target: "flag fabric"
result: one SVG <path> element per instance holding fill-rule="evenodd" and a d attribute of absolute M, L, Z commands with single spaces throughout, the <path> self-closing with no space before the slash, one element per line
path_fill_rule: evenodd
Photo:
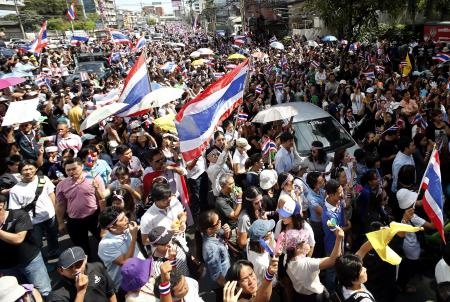
<path fill-rule="evenodd" d="M 47 21 L 45 20 L 42 25 L 37 37 L 33 42 L 27 49 L 27 51 L 34 53 L 39 53 L 48 45 L 47 32 Z"/>
<path fill-rule="evenodd" d="M 89 41 L 89 37 L 77 36 L 72 36 L 71 39 L 71 43 L 72 45 L 76 45 L 81 42 L 82 43 L 87 43 Z"/>
<path fill-rule="evenodd" d="M 215 79 L 218 79 L 224 76 L 226 74 L 223 72 L 214 72 L 213 75 Z"/>
<path fill-rule="evenodd" d="M 282 82 L 278 82 L 274 84 L 274 89 L 280 90 L 283 89 L 284 85 Z"/>
<path fill-rule="evenodd" d="M 402 67 L 402 75 L 404 76 L 408 76 L 412 70 L 412 65 L 409 57 L 409 53 L 408 55 L 407 53 L 405 61 L 407 63 L 403 66 Z"/>
<path fill-rule="evenodd" d="M 315 68 L 318 68 L 320 65 L 320 63 L 314 60 L 312 61 L 311 62 L 311 66 Z"/>
<path fill-rule="evenodd" d="M 424 194 L 422 202 L 424 210 L 434 225 L 441 236 L 444 243 L 445 243 L 443 211 L 444 202 L 441 177 L 439 153 L 435 147 L 432 153 L 421 183 L 420 188 L 424 190 Z"/>
<path fill-rule="evenodd" d="M 261 85 L 257 85 L 259 86 L 256 86 L 255 91 L 256 94 L 261 94 L 263 91 L 263 87 L 262 89 Z"/>
<path fill-rule="evenodd" d="M 83 72 L 85 71 L 79 73 L 80 75 L 80 81 L 82 82 L 87 81 L 89 80 L 89 76 L 88 72 Z"/>
<path fill-rule="evenodd" d="M 174 180 L 176 184 L 177 190 L 179 194 L 179 198 L 186 211 L 187 215 L 187 219 L 186 222 L 187 226 L 192 226 L 194 223 L 193 217 L 189 207 L 190 202 L 188 188 L 184 176 L 174 172 L 173 175 Z"/>
<path fill-rule="evenodd" d="M 146 41 L 145 36 L 141 36 L 143 37 L 140 37 L 136 43 L 136 44 L 133 49 L 133 53 L 134 52 L 140 51 L 143 47 L 144 48 L 146 44 Z"/>
<path fill-rule="evenodd" d="M 170 73 L 174 72 L 177 67 L 177 66 L 178 65 L 173 62 L 167 62 L 161 67 L 160 68 L 160 69 L 166 72 Z"/>
<path fill-rule="evenodd" d="M 393 125 L 381 133 L 383 134 L 387 132 L 393 131 L 397 131 L 401 128 L 399 126 L 395 124 L 396 125 Z"/>
<path fill-rule="evenodd" d="M 388 54 L 386 54 L 384 58 L 384 62 L 386 63 L 390 62 L 390 58 Z"/>
<path fill-rule="evenodd" d="M 109 64 L 111 65 L 111 64 L 119 62 L 121 58 L 120 52 L 111 52 L 111 54 L 109 58 L 108 59 Z"/>
<path fill-rule="evenodd" d="M 383 66 L 377 65 L 376 64 L 375 69 L 376 71 L 380 73 L 384 73 L 385 69 Z"/>
<path fill-rule="evenodd" d="M 375 73 L 372 71 L 368 72 L 363 72 L 363 75 L 367 78 L 375 78 Z"/>
<path fill-rule="evenodd" d="M 399 232 L 417 232 L 423 229 L 420 227 L 415 227 L 411 225 L 394 222 L 391 222 L 389 227 L 385 228 L 381 228 L 380 230 L 367 233 L 366 236 L 371 244 L 373 248 L 382 260 L 389 263 L 393 265 L 397 265 L 401 263 L 402 258 L 393 250 L 388 246 L 389 243 L 395 235 Z"/>
<path fill-rule="evenodd" d="M 195 33 L 197 29 L 198 25 L 198 15 L 196 15 L 193 22 L 193 32 Z"/>
<path fill-rule="evenodd" d="M 425 129 L 428 127 L 428 123 L 427 122 L 420 113 L 417 113 L 414 118 L 411 124 L 415 124 L 419 126 L 420 128 Z"/>
<path fill-rule="evenodd" d="M 248 114 L 247 114 L 243 112 L 239 112 L 238 115 L 238 120 L 245 121 L 249 120 L 248 119 Z"/>
<path fill-rule="evenodd" d="M 113 43 L 123 44 L 127 44 L 131 45 L 131 41 L 130 40 L 126 35 L 119 31 L 113 30 L 114 31 L 110 31 L 111 37 L 111 39 Z"/>
<path fill-rule="evenodd" d="M 35 82 L 36 86 L 40 87 L 46 85 L 51 91 L 51 81 L 49 77 L 45 74 L 41 74 L 37 76 Z"/>
<path fill-rule="evenodd" d="M 128 105 L 115 114 L 122 117 L 131 116 L 136 116 L 143 113 L 147 111 L 147 109 L 142 110 L 139 106 L 141 101 L 144 96 L 151 92 L 151 88 L 144 54 L 141 54 L 138 59 L 133 66 L 127 76 L 125 80 L 125 84 L 120 96 L 119 102 L 123 102 Z"/>
<path fill-rule="evenodd" d="M 278 41 L 275 35 L 270 39 L 269 38 L 269 43 L 275 42 Z"/>
<path fill-rule="evenodd" d="M 281 59 L 280 60 L 280 66 L 284 69 L 286 69 L 288 67 L 288 63 L 287 59 L 285 55 L 282 55 Z"/>
<path fill-rule="evenodd" d="M 273 68 L 273 65 L 272 64 L 268 64 L 268 66 L 264 69 L 264 73 L 267 75 L 268 75 L 272 72 Z"/>
<path fill-rule="evenodd" d="M 271 139 L 267 139 L 263 142 L 262 147 L 262 154 L 265 155 L 269 153 L 275 151 L 276 153 L 277 149 L 277 145 Z"/>
<path fill-rule="evenodd" d="M 75 11 L 75 4 L 73 1 L 72 3 L 69 7 L 66 14 L 69 20 L 70 21 L 76 20 L 75 19 L 76 16 Z"/>
<path fill-rule="evenodd" d="M 243 39 L 234 39 L 233 45 L 234 44 L 240 46 L 245 44 L 245 40 Z"/>
<path fill-rule="evenodd" d="M 210 85 L 202 92 L 182 107 L 176 117 L 175 122 L 180 142 L 180 150 L 185 161 L 189 161 L 201 156 L 215 130 L 218 123 L 226 119 L 242 102 L 245 84 L 249 68 L 249 62 L 247 58 L 240 65 L 218 80 Z"/>
<path fill-rule="evenodd" d="M 433 60 L 438 61 L 442 63 L 446 63 L 446 62 L 450 61 L 450 55 L 445 53 L 439 53 L 435 55 L 432 58 Z"/>

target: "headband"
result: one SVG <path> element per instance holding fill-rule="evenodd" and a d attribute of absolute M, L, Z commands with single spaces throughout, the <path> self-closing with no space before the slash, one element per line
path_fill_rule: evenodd
<path fill-rule="evenodd" d="M 117 194 L 114 193 L 112 197 L 114 198 L 114 197 L 122 201 L 123 203 L 124 201 L 124 197 L 122 195 L 118 194 Z"/>
<path fill-rule="evenodd" d="M 311 150 L 321 150 L 324 148 L 322 147 L 313 146 L 312 145 Z"/>
<path fill-rule="evenodd" d="M 289 173 L 285 181 L 282 182 L 281 187 L 282 189 L 289 181 L 293 181 L 294 179 L 294 177 L 290 174 Z"/>
<path fill-rule="evenodd" d="M 153 241 L 152 241 L 149 243 L 153 245 L 160 240 L 162 238 L 168 234 L 168 230 L 166 229 L 165 228 L 164 232 Z"/>

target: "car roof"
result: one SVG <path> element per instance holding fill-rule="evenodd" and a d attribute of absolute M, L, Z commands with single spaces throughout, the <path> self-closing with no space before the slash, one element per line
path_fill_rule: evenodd
<path fill-rule="evenodd" d="M 331 117 L 331 115 L 319 107 L 311 103 L 305 102 L 293 102 L 288 104 L 290 105 L 296 109 L 297 109 L 300 114 L 296 115 L 293 120 L 293 123 L 306 121 L 318 119 L 320 118 Z"/>

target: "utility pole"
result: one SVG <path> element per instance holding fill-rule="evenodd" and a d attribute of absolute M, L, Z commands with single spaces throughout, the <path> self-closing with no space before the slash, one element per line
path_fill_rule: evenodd
<path fill-rule="evenodd" d="M 23 24 L 21 19 L 19 10 L 17 4 L 17 0 L 14 0 L 14 3 L 17 16 L 19 24 L 23 38 L 24 39 L 26 39 L 25 30 L 24 32 Z"/>

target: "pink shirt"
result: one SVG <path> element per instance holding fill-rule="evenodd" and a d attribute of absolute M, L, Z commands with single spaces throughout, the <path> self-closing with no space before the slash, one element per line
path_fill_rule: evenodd
<path fill-rule="evenodd" d="M 66 212 L 70 218 L 80 219 L 92 215 L 98 208 L 98 202 L 95 193 L 95 189 L 92 184 L 93 178 L 90 174 L 83 172 L 84 180 L 78 184 L 70 177 L 65 179 L 58 184 L 56 188 L 56 195 L 57 203 L 66 206 Z M 99 186 L 98 190 L 102 193 L 105 189 L 104 182 L 100 176 L 96 176 L 95 180 L 96 180 Z"/>

